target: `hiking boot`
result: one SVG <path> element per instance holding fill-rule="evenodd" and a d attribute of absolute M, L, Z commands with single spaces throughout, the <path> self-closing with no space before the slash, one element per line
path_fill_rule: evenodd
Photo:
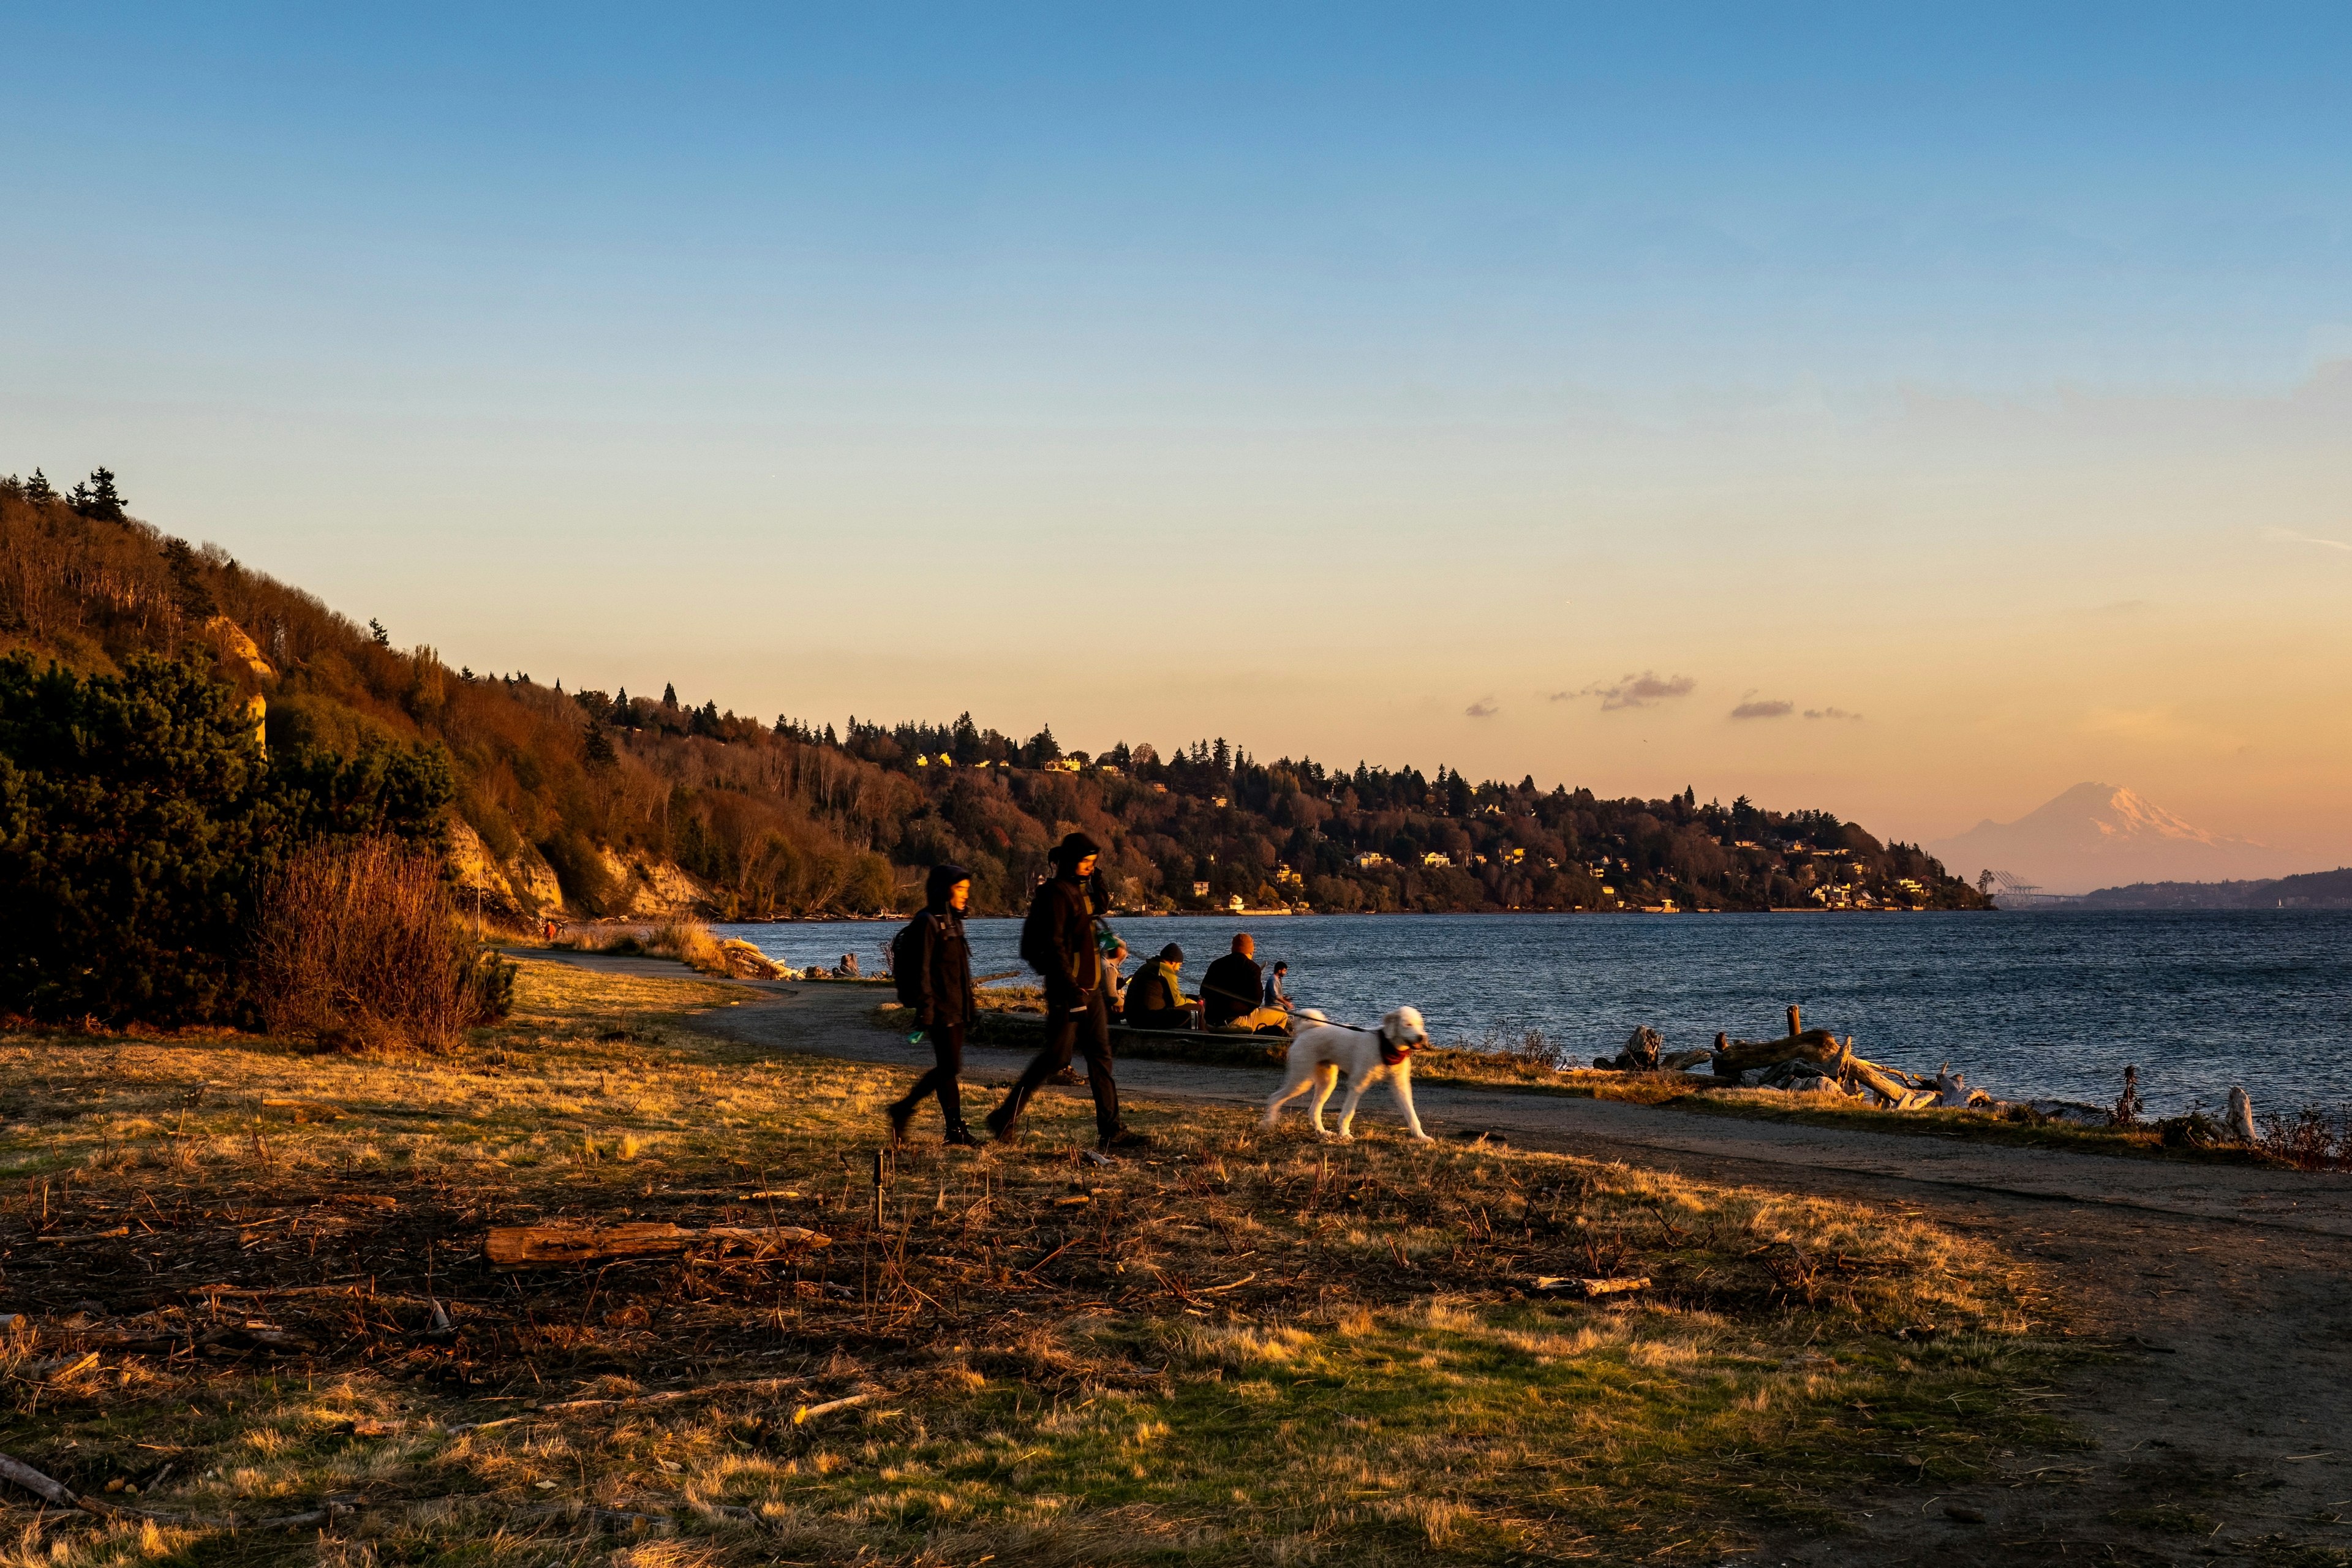
<path fill-rule="evenodd" d="M 915 1105 L 904 1100 L 889 1104 L 885 1110 L 890 1127 L 891 1140 L 894 1145 L 903 1142 L 908 1125 L 915 1112 Z"/>
<path fill-rule="evenodd" d="M 944 1133 L 944 1141 L 947 1145 L 959 1147 L 978 1147 L 978 1142 L 967 1125 L 960 1121 L 949 1125 Z"/>
<path fill-rule="evenodd" d="M 1073 1068 L 1066 1067 L 1059 1069 L 1043 1080 L 1045 1083 L 1064 1086 L 1081 1086 L 1086 1081 L 1078 1076 Z"/>
<path fill-rule="evenodd" d="M 1098 1150 L 1106 1153 L 1119 1151 L 1130 1152 L 1150 1147 L 1154 1140 L 1149 1135 L 1122 1126 L 1111 1133 L 1103 1135 L 1098 1142 Z"/>
<path fill-rule="evenodd" d="M 1012 1103 L 1009 1099 L 982 1119 L 992 1140 L 999 1142 L 1009 1142 L 1013 1121 Z"/>

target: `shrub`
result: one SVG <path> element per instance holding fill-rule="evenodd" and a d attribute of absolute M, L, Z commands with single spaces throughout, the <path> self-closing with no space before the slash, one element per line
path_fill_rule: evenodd
<path fill-rule="evenodd" d="M 2258 1119 L 2257 1145 L 2266 1153 L 2300 1170 L 2352 1170 L 2352 1105 L 2338 1106 L 2331 1112 L 2315 1105 L 2307 1105 L 2294 1115 L 2268 1114 Z"/>
<path fill-rule="evenodd" d="M 372 836 L 350 843 L 315 845 L 292 854 L 262 884 L 252 943 L 262 1015 L 273 1032 L 323 1040 L 345 1038 L 372 1047 L 446 1048 L 468 1027 L 497 1021 L 511 1010 L 512 966 L 464 935 L 435 857 L 391 839 Z"/>

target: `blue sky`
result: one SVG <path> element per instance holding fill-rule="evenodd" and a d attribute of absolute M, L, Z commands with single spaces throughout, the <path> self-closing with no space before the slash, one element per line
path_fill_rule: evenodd
<path fill-rule="evenodd" d="M 510 9 L 340 16 L 297 9 L 0 7 L 0 470 L 116 468 L 138 510 L 479 668 L 705 692 L 741 710 L 896 716 L 958 711 L 1087 743 L 1228 732 L 1252 745 L 1633 788 L 1801 797 L 1928 835 L 2108 774 L 2214 826 L 2316 844 L 2352 765 L 2296 717 L 2346 695 L 2342 552 L 2282 536 L 2346 540 L 2341 362 L 2352 357 L 2352 133 L 2342 7 L 2035 7 L 1280 8 Z M 1694 677 L 1690 702 L 1609 713 L 1551 696 L 1653 667 Z M 1749 689 L 1867 715 L 1839 733 L 1726 719 Z"/>

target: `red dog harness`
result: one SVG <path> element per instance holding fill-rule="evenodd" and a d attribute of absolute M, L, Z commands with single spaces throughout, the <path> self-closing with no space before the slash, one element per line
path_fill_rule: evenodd
<path fill-rule="evenodd" d="M 1411 1045 L 1399 1045 L 1391 1042 L 1384 1026 L 1380 1035 L 1380 1053 L 1382 1063 L 1389 1067 L 1393 1067 L 1406 1060 L 1417 1048 Z"/>

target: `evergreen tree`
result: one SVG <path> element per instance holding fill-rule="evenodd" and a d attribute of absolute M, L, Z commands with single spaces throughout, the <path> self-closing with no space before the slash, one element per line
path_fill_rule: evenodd
<path fill-rule="evenodd" d="M 674 685 L 666 683 L 662 702 L 664 709 L 675 710 L 679 706 Z"/>
<path fill-rule="evenodd" d="M 1473 791 L 1460 772 L 1454 772 L 1444 784 L 1444 808 L 1448 814 L 1456 817 L 1463 817 L 1470 815 L 1473 804 Z"/>
<path fill-rule="evenodd" d="M 587 765 L 593 769 L 600 769 L 611 766 L 617 761 L 617 753 L 604 723 L 593 718 L 586 722 L 584 735 L 584 753 Z"/>
<path fill-rule="evenodd" d="M 86 518 L 120 523 L 126 521 L 125 503 L 116 488 L 114 474 L 103 466 L 93 470 L 88 479 L 77 485 L 68 499 L 75 510 Z"/>
<path fill-rule="evenodd" d="M 217 610 L 217 605 L 205 581 L 201 560 L 185 540 L 172 538 L 165 541 L 163 549 L 167 569 L 173 579 L 176 600 L 183 614 L 192 620 L 201 622 L 210 618 Z"/>
<path fill-rule="evenodd" d="M 52 501 L 58 498 L 57 492 L 41 469 L 37 467 L 35 473 L 24 485 L 24 493 L 28 500 L 38 502 Z"/>
<path fill-rule="evenodd" d="M 371 638 L 377 647 L 391 647 L 388 630 L 379 620 L 372 618 L 368 624 Z M 528 680 L 527 675 L 523 679 Z"/>
<path fill-rule="evenodd" d="M 614 701 L 611 718 L 614 724 L 633 729 L 636 727 L 635 713 L 625 686 L 618 689 Z"/>

